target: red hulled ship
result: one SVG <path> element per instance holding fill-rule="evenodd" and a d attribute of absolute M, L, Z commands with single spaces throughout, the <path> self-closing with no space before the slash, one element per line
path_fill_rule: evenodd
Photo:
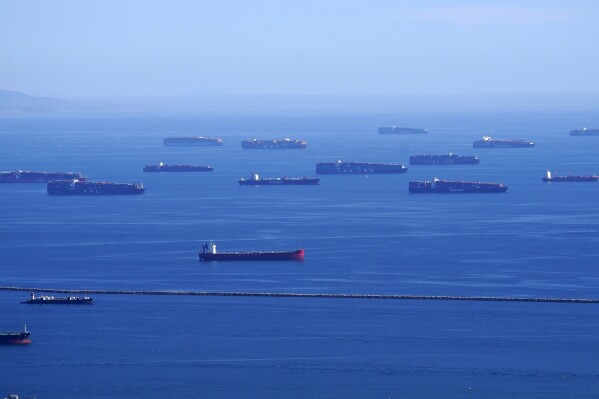
<path fill-rule="evenodd" d="M 25 326 L 23 331 L 15 332 L 0 332 L 0 345 L 4 344 L 5 345 L 11 345 L 30 344 L 32 339 L 29 338 L 30 334 L 27 330 Z"/>

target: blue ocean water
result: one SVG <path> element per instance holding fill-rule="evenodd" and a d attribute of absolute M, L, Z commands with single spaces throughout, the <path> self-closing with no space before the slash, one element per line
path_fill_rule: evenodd
<path fill-rule="evenodd" d="M 570 128 L 599 126 L 599 116 L 592 113 L 536 114 L 443 115 L 371 116 L 293 116 L 66 118 L 0 118 L 0 170 L 80 171 L 92 180 L 143 182 L 147 192 L 143 196 L 47 197 L 44 185 L 0 185 L 0 285 L 105 289 L 244 291 L 599 298 L 599 184 L 546 184 L 540 180 L 547 168 L 566 174 L 598 172 L 599 138 L 568 136 Z M 0 292 L 0 330 L 15 330 L 27 323 L 34 344 L 24 347 L 0 347 L 0 389 L 43 398 L 121 397 L 294 398 L 414 398 L 595 397 L 599 389 L 599 322 L 596 305 L 572 304 L 387 301 L 337 299 L 95 296 L 94 306 L 61 308 L 20 305 L 26 293 Z M 450 152 L 481 157 L 480 165 L 450 166 L 411 166 L 405 175 L 322 176 L 319 187 L 240 187 L 236 181 L 256 170 L 264 177 L 313 176 L 316 161 L 408 162 L 409 154 Z M 221 250 L 285 249 L 306 248 L 305 262 L 199 263 L 197 255 L 202 243 L 213 239 Z M 434 177 L 506 183 L 509 192 L 495 195 L 409 195 L 407 181 Z M 240 140 L 254 138 L 305 138 L 309 149 L 295 151 L 242 151 Z M 538 144 L 533 149 L 473 149 L 471 143 L 483 135 L 532 139 Z M 162 147 L 162 137 L 188 134 L 223 137 L 223 147 Z M 142 165 L 159 162 L 213 165 L 212 173 L 143 174 Z M 394 124 L 428 127 L 430 134 L 421 136 L 379 136 L 376 127 Z"/>

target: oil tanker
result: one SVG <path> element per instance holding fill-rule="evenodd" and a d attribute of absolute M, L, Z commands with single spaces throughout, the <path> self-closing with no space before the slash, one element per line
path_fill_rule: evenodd
<path fill-rule="evenodd" d="M 437 155 L 422 154 L 410 156 L 410 161 L 409 159 L 411 165 L 442 165 L 465 164 L 478 164 L 481 160 L 476 156 L 460 156 L 456 154 L 450 153 L 449 154 Z"/>
<path fill-rule="evenodd" d="M 572 136 L 599 136 L 599 129 L 589 129 L 585 128 L 571 130 L 569 134 Z"/>
<path fill-rule="evenodd" d="M 222 252 L 218 253 L 216 250 L 216 245 L 212 242 L 202 245 L 202 251 L 198 254 L 201 261 L 215 261 L 219 260 L 226 261 L 244 261 L 261 260 L 266 261 L 289 260 L 301 261 L 304 260 L 304 250 L 302 249 L 287 251 L 261 251 L 239 252 Z"/>
<path fill-rule="evenodd" d="M 406 173 L 408 169 L 402 164 L 387 164 L 373 163 L 351 162 L 343 162 L 339 160 L 335 162 L 325 163 L 316 163 L 316 174 L 378 174 L 401 173 Z"/>
<path fill-rule="evenodd" d="M 72 296 L 61 298 L 62 297 L 47 296 L 43 295 L 37 296 L 32 292 L 28 300 L 20 303 L 25 304 L 93 304 L 93 298 L 85 296 L 86 297 L 78 297 Z"/>
<path fill-rule="evenodd" d="M 75 179 L 70 181 L 49 181 L 47 187 L 47 193 L 50 195 L 118 195 L 143 194 L 145 190 L 142 184 L 117 183 L 107 182 L 100 182 L 80 181 Z"/>
<path fill-rule="evenodd" d="M 0 172 L 0 183 L 46 183 L 53 180 L 68 180 L 77 179 L 82 181 L 87 179 L 80 174 L 82 173 L 72 172 L 37 172 L 17 170 L 16 171 Z"/>
<path fill-rule="evenodd" d="M 223 142 L 222 138 L 211 138 L 200 136 L 193 136 L 189 137 L 171 137 L 163 139 L 163 144 L 166 146 L 222 146 Z"/>
<path fill-rule="evenodd" d="M 541 179 L 545 182 L 596 182 L 599 180 L 599 176 L 594 175 L 580 176 L 571 175 L 563 176 L 554 176 L 550 170 L 547 170 L 545 176 Z"/>
<path fill-rule="evenodd" d="M 478 148 L 513 148 L 534 147 L 535 143 L 531 141 L 527 140 L 519 139 L 494 139 L 489 136 L 483 136 L 481 140 L 477 140 L 473 142 L 473 147 Z"/>
<path fill-rule="evenodd" d="M 428 129 L 416 128 L 400 127 L 394 126 L 390 126 L 392 127 L 379 127 L 378 129 L 378 133 L 381 134 L 424 134 L 428 133 Z"/>
<path fill-rule="evenodd" d="M 15 332 L 0 332 L 0 344 L 8 345 L 31 344 L 31 340 L 29 337 L 31 332 L 27 331 L 26 326 L 25 326 L 23 331 Z"/>
<path fill-rule="evenodd" d="M 261 178 L 258 173 L 252 172 L 250 179 L 241 178 L 238 183 L 241 185 L 257 186 L 258 185 L 278 185 L 276 186 L 285 185 L 318 185 L 320 180 L 319 178 L 310 178 L 306 177 L 294 178 L 285 177 L 275 178 Z"/>
<path fill-rule="evenodd" d="M 261 140 L 255 139 L 249 140 L 245 140 L 241 142 L 241 147 L 244 149 L 305 149 L 307 146 L 307 142 L 304 140 L 292 139 L 286 138 L 281 140 Z"/>
<path fill-rule="evenodd" d="M 187 165 L 177 164 L 169 165 L 162 162 L 157 163 L 159 164 L 152 165 L 148 165 L 144 166 L 143 171 L 146 172 L 206 172 L 213 171 L 214 168 L 212 166 L 196 165 Z"/>
<path fill-rule="evenodd" d="M 475 182 L 455 181 L 441 180 L 436 178 L 431 181 L 409 181 L 409 192 L 412 193 L 501 193 L 506 192 L 508 187 L 501 183 L 487 183 Z"/>

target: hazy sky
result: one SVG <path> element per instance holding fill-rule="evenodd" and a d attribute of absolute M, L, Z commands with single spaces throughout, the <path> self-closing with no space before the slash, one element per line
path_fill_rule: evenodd
<path fill-rule="evenodd" d="M 302 0 L 205 1 L 161 0 L 126 1 L 64 0 L 11 1 L 0 0 L 0 88 L 48 96 L 84 96 L 161 95 L 197 93 L 250 94 L 384 94 L 540 91 L 599 91 L 599 1 L 409 1 L 389 0 L 350 1 Z"/>

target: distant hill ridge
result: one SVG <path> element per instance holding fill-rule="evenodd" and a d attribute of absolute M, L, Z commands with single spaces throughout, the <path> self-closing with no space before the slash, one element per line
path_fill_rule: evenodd
<path fill-rule="evenodd" d="M 28 113 L 43 113 L 54 112 L 60 105 L 62 101 L 53 98 L 39 97 L 31 96 L 21 92 L 0 89 L 0 115 L 6 115 Z"/>

